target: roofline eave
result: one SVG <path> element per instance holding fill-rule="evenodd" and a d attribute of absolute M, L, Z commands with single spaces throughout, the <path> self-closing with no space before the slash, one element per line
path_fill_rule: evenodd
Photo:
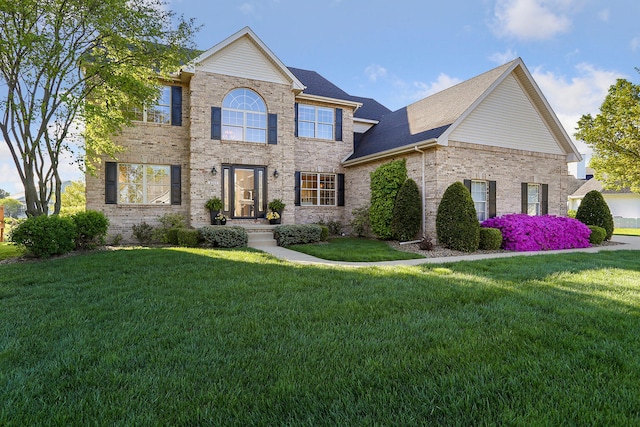
<path fill-rule="evenodd" d="M 416 148 L 430 148 L 438 145 L 438 138 L 431 138 L 426 140 L 394 148 L 379 152 L 356 158 L 357 159 L 347 160 L 354 152 L 350 153 L 342 162 L 343 167 L 349 167 L 382 159 L 392 156 L 414 152 L 416 152 Z"/>

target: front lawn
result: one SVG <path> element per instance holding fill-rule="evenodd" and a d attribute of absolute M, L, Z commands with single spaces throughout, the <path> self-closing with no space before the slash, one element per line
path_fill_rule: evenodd
<path fill-rule="evenodd" d="M 3 241 L 0 245 L 0 261 L 10 258 L 18 257 L 24 255 L 24 250 L 17 246 Z"/>
<path fill-rule="evenodd" d="M 424 256 L 417 254 L 399 251 L 392 248 L 384 241 L 368 239 L 343 237 L 329 239 L 328 243 L 297 245 L 288 246 L 287 248 L 323 259 L 336 261 L 355 262 L 373 262 L 424 258 Z"/>
<path fill-rule="evenodd" d="M 0 425 L 553 425 L 640 425 L 640 354 L 637 347 L 640 328 L 640 258 L 636 251 L 554 254 L 410 267 L 380 267 L 350 268 L 291 264 L 257 251 L 162 248 L 139 248 L 97 252 L 44 261 L 0 265 Z"/>

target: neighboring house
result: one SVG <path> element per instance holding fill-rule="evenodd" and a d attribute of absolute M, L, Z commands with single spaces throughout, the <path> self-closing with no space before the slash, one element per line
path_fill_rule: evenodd
<path fill-rule="evenodd" d="M 354 209 L 370 204 L 370 172 L 392 159 L 406 159 L 409 177 L 416 181 L 423 194 L 423 230 L 434 235 L 437 205 L 446 188 L 455 181 L 463 181 L 471 190 L 480 219 L 514 212 L 565 215 L 568 192 L 568 163 L 582 159 L 520 58 L 394 112 L 372 99 L 349 95 L 314 71 L 286 67 L 249 28 L 245 28 L 200 55 L 168 82 L 158 105 L 142 110 L 138 122 L 115 139 L 125 149 L 116 160 L 105 158 L 99 175 L 87 178 L 87 208 L 103 211 L 110 219 L 110 234 L 130 235 L 132 225 L 142 222 L 156 223 L 158 216 L 170 213 L 183 214 L 194 228 L 210 223 L 204 202 L 213 196 L 221 197 L 231 225 L 263 220 L 269 201 L 277 197 L 286 203 L 283 223 L 307 223 L 332 220 L 348 223 Z"/>
<path fill-rule="evenodd" d="M 592 178 L 587 181 L 576 191 L 568 197 L 568 209 L 573 210 L 577 210 L 584 196 L 590 191 L 595 190 L 601 192 L 614 218 L 614 224 L 616 228 L 640 228 L 640 194 L 634 193 L 627 189 L 618 191 L 610 190 L 604 190 L 601 182 L 594 178 Z"/>

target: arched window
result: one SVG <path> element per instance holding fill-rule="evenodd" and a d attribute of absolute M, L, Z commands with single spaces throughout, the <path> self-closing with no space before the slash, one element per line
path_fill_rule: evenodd
<path fill-rule="evenodd" d="M 232 90 L 224 99 L 222 107 L 222 139 L 227 140 L 255 142 L 265 143 L 267 135 L 267 120 L 266 105 L 260 96 L 252 90 L 244 88 Z"/>

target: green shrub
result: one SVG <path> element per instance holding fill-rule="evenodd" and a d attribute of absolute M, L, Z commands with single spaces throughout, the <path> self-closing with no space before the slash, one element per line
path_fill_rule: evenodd
<path fill-rule="evenodd" d="M 576 213 L 576 219 L 577 219 L 586 225 L 593 225 L 601 227 L 606 230 L 606 235 L 605 240 L 610 240 L 612 236 L 614 228 L 614 223 L 612 215 L 608 206 L 601 193 L 596 190 L 592 190 L 585 195 Z"/>
<path fill-rule="evenodd" d="M 15 243 L 24 246 L 28 253 L 40 258 L 44 258 L 69 252 L 75 248 L 76 229 L 73 220 L 69 217 L 61 217 L 57 215 L 48 216 L 44 215 L 35 217 L 31 217 L 18 224 L 11 232 L 10 239 Z"/>
<path fill-rule="evenodd" d="M 246 247 L 248 242 L 248 235 L 246 231 L 243 227 L 235 226 L 206 226 L 200 229 L 200 233 L 205 242 L 208 246 L 225 248 Z"/>
<path fill-rule="evenodd" d="M 317 224 L 311 224 L 303 225 L 297 224 L 295 225 L 287 225 L 279 226 L 274 229 L 274 236 L 279 246 L 288 246 L 297 244 L 316 243 L 321 241 L 322 231 L 322 227 Z"/>
<path fill-rule="evenodd" d="M 397 194 L 402 185 L 407 180 L 406 159 L 396 160 L 380 166 L 371 173 L 371 196 L 370 219 L 371 229 L 380 239 L 390 239 L 394 236 L 392 226 L 395 202 Z"/>
<path fill-rule="evenodd" d="M 194 247 L 198 246 L 200 238 L 200 234 L 199 230 L 191 229 L 181 228 L 178 229 L 176 234 L 177 236 L 178 245 L 185 247 Z"/>
<path fill-rule="evenodd" d="M 474 204 L 469 191 L 459 180 L 447 188 L 438 207 L 436 219 L 436 227 L 437 237 L 440 244 L 448 248 L 468 252 L 473 252 L 477 250 L 479 246 L 480 232 L 480 225 L 478 221 Z"/>
<path fill-rule="evenodd" d="M 145 222 L 138 224 L 134 224 L 132 227 L 132 234 L 140 244 L 147 244 L 151 243 L 154 239 L 154 227 Z"/>
<path fill-rule="evenodd" d="M 420 192 L 415 181 L 411 179 L 407 179 L 402 185 L 398 192 L 393 211 L 393 218 L 392 227 L 395 240 L 404 241 L 414 240 L 421 227 L 422 210 Z"/>
<path fill-rule="evenodd" d="M 167 243 L 171 245 L 177 245 L 179 244 L 178 237 L 178 231 L 184 228 L 180 227 L 173 227 L 168 229 L 167 229 L 164 236 L 165 240 L 165 243 Z"/>
<path fill-rule="evenodd" d="M 567 213 L 567 217 L 572 218 L 576 218 L 576 215 L 577 211 L 575 210 L 568 210 Z"/>
<path fill-rule="evenodd" d="M 369 237 L 371 233 L 370 219 L 369 206 L 364 206 L 366 207 L 357 208 L 352 211 L 353 218 L 350 223 L 351 228 L 351 232 L 358 237 Z"/>
<path fill-rule="evenodd" d="M 154 228 L 152 240 L 164 243 L 176 245 L 177 243 L 177 235 L 172 235 L 171 238 L 168 234 L 170 229 L 174 228 L 177 229 L 181 229 L 186 227 L 186 222 L 185 217 L 181 214 L 166 214 L 159 217 L 160 227 Z"/>
<path fill-rule="evenodd" d="M 598 245 L 602 243 L 605 239 L 607 234 L 607 231 L 603 228 L 598 226 L 592 225 L 588 225 L 588 227 L 591 231 L 591 233 L 589 237 L 589 242 L 593 245 Z"/>
<path fill-rule="evenodd" d="M 494 228 L 487 228 L 481 227 L 480 232 L 479 249 L 486 250 L 496 250 L 501 248 L 502 244 L 502 233 L 500 229 Z"/>
<path fill-rule="evenodd" d="M 321 229 L 322 229 L 321 234 L 321 241 L 326 241 L 328 240 L 329 232 L 329 227 L 325 225 L 320 225 Z"/>
<path fill-rule="evenodd" d="M 76 235 L 75 240 L 76 248 L 81 249 L 92 249 L 100 245 L 101 246 L 105 244 L 105 238 L 109 225 L 109 221 L 102 212 L 91 210 L 77 212 L 72 218 L 76 228 Z"/>

